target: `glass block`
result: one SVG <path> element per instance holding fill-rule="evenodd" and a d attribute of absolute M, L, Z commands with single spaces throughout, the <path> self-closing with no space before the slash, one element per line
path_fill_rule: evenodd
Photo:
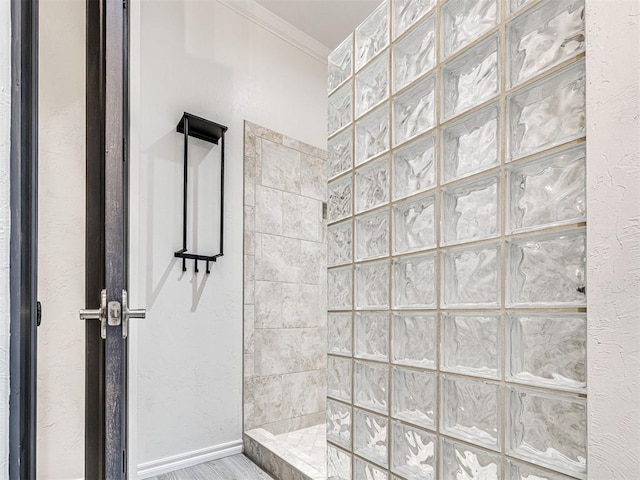
<path fill-rule="evenodd" d="M 564 233 L 514 239 L 507 242 L 507 304 L 515 306 L 586 306 L 586 279 L 585 275 L 586 247 L 585 229 L 578 229 Z"/>
<path fill-rule="evenodd" d="M 327 317 L 328 326 L 327 326 L 328 352 L 333 354 L 346 355 L 351 355 L 352 351 L 352 313 L 329 313 Z"/>
<path fill-rule="evenodd" d="M 355 317 L 355 357 L 383 361 L 388 361 L 389 328 L 389 315 L 386 313 L 357 313 Z"/>
<path fill-rule="evenodd" d="M 430 75 L 406 91 L 393 99 L 393 140 L 395 146 L 435 126 L 435 79 L 434 75 Z"/>
<path fill-rule="evenodd" d="M 388 202 L 389 200 L 389 186 L 390 182 L 389 163 L 389 159 L 387 155 L 377 160 L 358 169 L 355 176 L 355 186 L 356 194 L 355 203 L 356 213 L 373 208 Z"/>
<path fill-rule="evenodd" d="M 547 394 L 529 390 L 510 388 L 508 394 L 507 435 L 507 454 L 557 471 L 584 478 L 586 472 L 587 434 L 586 399 L 573 397 Z"/>
<path fill-rule="evenodd" d="M 327 445 L 327 476 L 328 480 L 352 480 L 351 469 L 352 458 L 351 455 L 331 445 Z"/>
<path fill-rule="evenodd" d="M 328 55 L 328 92 L 332 91 L 345 81 L 352 75 L 353 67 L 353 34 L 350 34 L 335 50 Z"/>
<path fill-rule="evenodd" d="M 381 4 L 357 27 L 355 32 L 356 38 L 356 59 L 355 61 L 356 69 L 360 69 L 370 59 L 387 47 L 389 43 L 389 10 L 388 3 L 386 0 Z"/>
<path fill-rule="evenodd" d="M 435 234 L 435 195 L 427 195 L 419 198 L 395 204 L 393 208 L 393 247 L 394 253 L 403 253 L 435 247 L 436 243 Z"/>
<path fill-rule="evenodd" d="M 392 367 L 392 385 L 391 396 L 392 416 L 396 418 L 428 429 L 435 430 L 436 401 L 436 392 L 437 382 L 435 374 L 419 371 Z"/>
<path fill-rule="evenodd" d="M 448 119 L 486 101 L 499 93 L 499 41 L 497 34 L 490 37 L 444 66 L 442 72 L 442 90 L 443 102 L 442 119 Z"/>
<path fill-rule="evenodd" d="M 389 249 L 389 214 L 388 209 L 384 209 L 372 213 L 356 217 L 355 222 L 356 227 L 355 250 L 356 260 L 363 260 L 375 258 L 388 255 Z"/>
<path fill-rule="evenodd" d="M 498 104 L 493 104 L 472 113 L 444 127 L 442 135 L 442 178 L 444 182 L 448 182 L 463 177 L 494 167 L 500 163 L 500 108 Z"/>
<path fill-rule="evenodd" d="M 410 427 L 394 421 L 392 424 L 392 441 L 391 470 L 403 476 L 408 480 L 435 480 L 436 447 L 436 439 L 435 435 Z"/>
<path fill-rule="evenodd" d="M 441 7 L 441 20 L 442 24 L 441 31 L 442 59 L 446 58 L 482 35 L 496 25 L 499 17 L 499 8 L 497 0 L 450 0 Z"/>
<path fill-rule="evenodd" d="M 329 399 L 327 399 L 327 439 L 347 449 L 351 449 L 351 436 L 352 414 L 352 407 Z"/>
<path fill-rule="evenodd" d="M 351 400 L 352 362 L 350 359 L 332 356 L 330 354 L 327 359 L 327 395 L 334 398 L 348 402 L 352 401 Z"/>
<path fill-rule="evenodd" d="M 350 123 L 352 120 L 352 81 L 349 81 L 329 96 L 328 103 L 328 134 L 331 135 Z"/>
<path fill-rule="evenodd" d="M 436 62 L 435 46 L 435 16 L 432 15 L 419 25 L 408 35 L 395 44 L 393 48 L 393 91 L 395 92 L 404 87 L 420 76 L 433 68 Z"/>
<path fill-rule="evenodd" d="M 393 152 L 393 195 L 394 199 L 402 198 L 418 192 L 426 190 L 435 186 L 435 135 L 430 135 L 416 140 Z"/>
<path fill-rule="evenodd" d="M 389 368 L 386 364 L 382 364 L 367 362 L 355 361 L 354 388 L 354 404 L 358 406 L 370 409 L 385 414 L 388 412 L 388 404 L 387 400 L 389 380 Z"/>
<path fill-rule="evenodd" d="M 506 467 L 506 480 L 569 480 L 567 477 L 541 470 L 537 468 L 519 462 L 515 462 L 511 460 L 507 460 Z"/>
<path fill-rule="evenodd" d="M 468 182 L 443 189 L 441 198 L 442 212 L 441 218 L 443 241 L 444 245 L 459 243 L 464 241 L 477 240 L 495 237 L 500 234 L 499 216 L 500 174 L 479 178 Z"/>
<path fill-rule="evenodd" d="M 443 281 L 442 296 L 443 307 L 498 307 L 500 302 L 500 246 L 496 244 L 490 244 L 467 249 L 459 249 L 449 250 L 442 253 Z"/>
<path fill-rule="evenodd" d="M 499 385 L 479 381 L 441 376 L 441 432 L 466 441 L 499 451 L 500 447 L 501 415 Z"/>
<path fill-rule="evenodd" d="M 358 73 L 356 77 L 356 100 L 355 107 L 357 116 L 361 115 L 375 106 L 389 96 L 389 53 L 388 51 L 378 57 Z"/>
<path fill-rule="evenodd" d="M 386 260 L 385 261 L 355 265 L 356 287 L 356 309 L 374 309 L 387 308 L 389 304 L 389 266 Z"/>
<path fill-rule="evenodd" d="M 586 315 L 554 314 L 536 315 L 510 315 L 508 320 L 507 335 L 507 379 L 511 381 L 555 388 L 562 388 L 581 391 L 586 390 L 586 340 L 587 328 Z"/>
<path fill-rule="evenodd" d="M 533 1 L 531 0 L 508 0 L 509 14 L 513 14 L 515 13 L 527 4 Z"/>
<path fill-rule="evenodd" d="M 501 318 L 500 314 L 442 314 L 441 319 L 441 370 L 476 376 L 499 379 L 500 375 L 502 333 Z"/>
<path fill-rule="evenodd" d="M 435 308 L 436 304 L 436 286 L 435 263 L 435 254 L 417 255 L 416 256 L 393 259 L 393 308 Z"/>
<path fill-rule="evenodd" d="M 508 187 L 508 200 L 507 221 L 508 229 L 513 232 L 522 231 L 545 226 L 552 226 L 585 221 L 586 217 L 586 158 L 584 145 L 576 148 L 553 154 L 522 164 L 510 165 L 507 171 Z"/>
<path fill-rule="evenodd" d="M 547 0 L 537 5 L 507 25 L 508 65 L 508 77 L 511 86 L 522 82 L 584 51 L 585 43 L 584 0 Z"/>
<path fill-rule="evenodd" d="M 441 448 L 440 452 L 441 460 L 441 476 L 442 480 L 502 480 L 501 467 L 501 460 L 499 456 L 443 438 L 441 438 Z"/>
<path fill-rule="evenodd" d="M 344 218 L 352 214 L 352 177 L 349 175 L 339 180 L 329 183 L 328 188 L 328 221 L 331 222 Z"/>
<path fill-rule="evenodd" d="M 391 353 L 392 361 L 397 364 L 433 369 L 435 368 L 436 346 L 436 319 L 435 315 L 416 314 L 406 313 L 393 313 L 392 318 L 392 338 Z"/>
<path fill-rule="evenodd" d="M 354 453 L 363 457 L 387 469 L 388 457 L 387 449 L 388 441 L 388 418 L 357 409 L 354 409 Z"/>
<path fill-rule="evenodd" d="M 398 37 L 427 13 L 435 6 L 437 0 L 393 0 L 392 5 L 393 27 L 393 35 L 394 39 Z"/>
<path fill-rule="evenodd" d="M 328 310 L 340 310 L 351 309 L 352 303 L 352 280 L 351 267 L 342 267 L 328 270 L 328 284 L 327 288 L 328 300 Z"/>
<path fill-rule="evenodd" d="M 507 96 L 508 148 L 508 159 L 515 159 L 585 136 L 585 62 L 581 60 L 549 76 Z"/>
<path fill-rule="evenodd" d="M 344 131 L 328 140 L 327 146 L 328 148 L 328 179 L 345 172 L 353 167 L 353 127 L 348 127 Z"/>
<path fill-rule="evenodd" d="M 354 460 L 353 469 L 354 467 L 354 480 L 388 480 L 388 475 L 386 472 L 375 466 L 356 457 Z"/>
<path fill-rule="evenodd" d="M 367 115 L 361 119 L 356 124 L 356 163 L 360 164 L 371 158 L 388 150 L 390 142 L 389 137 L 389 106 L 385 104 Z"/>
<path fill-rule="evenodd" d="M 328 266 L 333 266 L 351 262 L 352 258 L 352 220 L 347 221 L 331 225 L 327 227 L 327 256 Z"/>

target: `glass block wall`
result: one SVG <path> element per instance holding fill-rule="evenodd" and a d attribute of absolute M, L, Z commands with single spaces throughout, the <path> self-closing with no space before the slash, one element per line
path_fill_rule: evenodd
<path fill-rule="evenodd" d="M 394 0 L 382 3 L 329 57 L 328 348 L 328 476 L 330 480 L 503 479 L 516 480 L 586 478 L 585 91 L 584 4 L 575 0 Z"/>

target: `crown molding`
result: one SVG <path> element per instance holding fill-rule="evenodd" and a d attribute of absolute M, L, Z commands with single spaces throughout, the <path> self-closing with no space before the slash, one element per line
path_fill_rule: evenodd
<path fill-rule="evenodd" d="M 224 5 L 240 15 L 246 18 L 265 29 L 321 62 L 326 64 L 328 55 L 331 50 L 326 46 L 259 4 L 253 0 L 218 0 L 218 2 Z"/>

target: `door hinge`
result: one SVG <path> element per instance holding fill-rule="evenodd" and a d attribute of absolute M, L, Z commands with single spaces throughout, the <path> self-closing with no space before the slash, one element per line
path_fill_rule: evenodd
<path fill-rule="evenodd" d="M 37 301 L 36 306 L 37 309 L 36 314 L 36 325 L 38 328 L 41 324 L 42 316 L 42 306 L 40 301 Z"/>

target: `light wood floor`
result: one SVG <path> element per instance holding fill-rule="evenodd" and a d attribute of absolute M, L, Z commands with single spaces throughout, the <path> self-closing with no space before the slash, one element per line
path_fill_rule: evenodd
<path fill-rule="evenodd" d="M 232 456 L 228 457 L 203 464 L 154 477 L 148 480 L 274 480 L 267 474 L 242 454 Z"/>

